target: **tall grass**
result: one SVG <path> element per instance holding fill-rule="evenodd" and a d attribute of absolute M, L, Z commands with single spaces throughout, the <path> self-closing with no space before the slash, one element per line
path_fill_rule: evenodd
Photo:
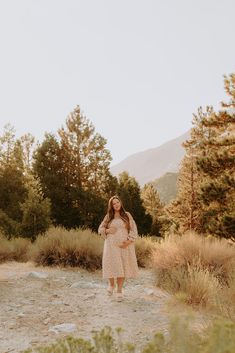
<path fill-rule="evenodd" d="M 57 265 L 66 266 L 76 266 L 91 270 L 101 269 L 102 264 L 103 240 L 97 233 L 93 232 L 89 229 L 85 229 L 79 228 L 71 230 L 67 230 L 62 227 L 51 227 L 44 235 L 40 235 L 33 244 L 29 240 L 22 238 L 14 238 L 10 240 L 0 234 L 0 262 L 15 260 L 16 261 L 25 261 L 30 260 L 39 265 L 53 266 Z M 158 240 L 153 237 L 139 237 L 135 243 L 136 254 L 139 267 L 147 268 L 152 266 L 154 250 Z"/>
<path fill-rule="evenodd" d="M 2 263 L 8 261 L 12 261 L 27 262 L 29 259 L 29 251 L 31 244 L 32 243 L 28 240 L 23 238 L 13 238 L 9 241 L 4 235 L 0 234 L 0 263 Z"/>
<path fill-rule="evenodd" d="M 208 239 L 191 232 L 180 236 L 172 235 L 157 244 L 153 257 L 153 266 L 156 276 L 156 282 L 159 286 L 184 298 L 186 302 L 193 305 L 212 306 L 217 306 L 222 308 L 226 300 L 233 307 L 232 299 L 235 294 L 234 290 L 235 276 L 235 246 L 231 245 L 224 239 L 212 238 Z"/>
<path fill-rule="evenodd" d="M 102 265 L 103 239 L 96 233 L 88 229 L 81 229 L 67 230 L 61 227 L 50 228 L 45 235 L 39 236 L 33 245 L 31 255 L 32 260 L 37 264 L 51 266 L 55 265 L 68 266 L 78 266 L 90 270 L 101 269 Z M 149 238 L 141 238 L 136 241 L 136 250 L 137 260 L 140 267 L 148 267 L 152 262 L 152 256 L 155 242 Z"/>
<path fill-rule="evenodd" d="M 101 268 L 103 242 L 97 234 L 88 229 L 79 229 L 67 230 L 61 227 L 50 228 L 45 235 L 42 235 L 37 238 L 32 249 L 31 257 L 36 264 L 52 266 L 54 265 L 69 266 L 77 266 L 91 270 L 95 270 Z"/>
<path fill-rule="evenodd" d="M 136 254 L 138 263 L 139 266 L 145 268 L 150 268 L 152 265 L 153 261 L 153 257 L 156 245 L 159 240 L 153 237 L 148 236 L 146 237 L 140 237 L 136 240 L 135 245 Z"/>

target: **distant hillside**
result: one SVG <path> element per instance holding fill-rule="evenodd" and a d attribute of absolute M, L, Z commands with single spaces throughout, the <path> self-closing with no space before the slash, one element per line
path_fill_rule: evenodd
<path fill-rule="evenodd" d="M 166 204 L 170 202 L 171 200 L 175 198 L 177 190 L 176 184 L 177 182 L 178 173 L 169 173 L 171 172 L 167 173 L 163 176 L 159 178 L 152 182 L 159 194 L 161 201 Z"/>
<path fill-rule="evenodd" d="M 145 151 L 139 152 L 129 156 L 119 163 L 111 167 L 110 170 L 113 175 L 118 176 L 121 172 L 126 171 L 132 176 L 134 176 L 141 186 L 148 182 L 152 181 L 160 177 L 169 172 L 178 172 L 179 164 L 182 159 L 184 155 L 184 149 L 181 144 L 190 137 L 190 131 L 155 148 L 149 149 Z"/>

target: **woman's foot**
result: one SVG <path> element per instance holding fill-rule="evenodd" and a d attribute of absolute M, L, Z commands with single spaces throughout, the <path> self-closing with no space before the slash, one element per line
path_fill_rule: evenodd
<path fill-rule="evenodd" d="M 112 295 L 114 290 L 114 286 L 112 286 L 109 284 L 107 289 L 107 293 L 108 295 Z"/>
<path fill-rule="evenodd" d="M 118 292 L 117 291 L 116 296 L 117 301 L 122 301 L 123 299 L 123 293 L 122 292 Z"/>

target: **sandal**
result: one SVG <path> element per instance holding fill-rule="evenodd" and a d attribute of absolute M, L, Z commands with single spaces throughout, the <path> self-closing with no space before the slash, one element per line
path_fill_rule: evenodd
<path fill-rule="evenodd" d="M 107 291 L 108 295 L 112 295 L 114 290 L 114 286 L 109 285 L 107 289 Z"/>
<path fill-rule="evenodd" d="M 117 301 L 122 301 L 123 299 L 123 293 L 118 292 L 117 291 L 116 296 Z"/>

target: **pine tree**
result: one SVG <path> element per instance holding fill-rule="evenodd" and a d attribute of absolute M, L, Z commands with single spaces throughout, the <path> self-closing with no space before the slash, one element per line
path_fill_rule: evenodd
<path fill-rule="evenodd" d="M 50 217 L 50 200 L 44 197 L 39 181 L 32 176 L 33 175 L 28 175 L 26 185 L 27 192 L 27 196 L 25 200 L 21 205 L 21 207 L 23 214 L 22 220 L 20 228 L 20 234 L 33 240 L 35 240 L 38 234 L 45 232 L 49 227 L 51 222 Z"/>
<path fill-rule="evenodd" d="M 119 183 L 117 191 L 123 203 L 125 209 L 131 213 L 135 219 L 138 227 L 139 234 L 146 234 L 150 233 L 151 229 L 152 221 L 152 217 L 148 214 L 147 214 L 145 209 L 143 205 L 143 202 L 141 198 L 141 192 L 140 187 L 138 183 L 135 178 L 130 176 L 125 170 L 124 172 L 120 173 L 118 178 Z"/>
<path fill-rule="evenodd" d="M 211 129 L 203 125 L 203 121 L 213 114 L 213 107 L 207 106 L 204 112 L 201 106 L 198 109 L 197 114 L 193 114 L 193 120 L 192 122 L 193 126 L 190 132 L 190 138 L 182 144 L 185 149 L 185 155 L 180 164 L 180 168 L 177 183 L 177 193 L 176 197 L 165 209 L 168 216 L 171 221 L 174 230 L 177 230 L 180 234 L 190 230 L 201 232 L 202 230 L 201 220 L 202 206 L 200 196 L 200 189 L 203 178 L 203 174 L 199 171 L 197 161 L 207 153 L 206 149 L 202 141 L 208 139 L 212 134 Z"/>
<path fill-rule="evenodd" d="M 25 199 L 26 195 L 25 180 L 22 153 L 22 149 L 19 140 L 16 139 L 14 127 L 9 124 L 7 124 L 4 129 L 4 133 L 0 138 L 0 212 L 1 210 L 0 225 L 1 229 L 8 235 L 13 235 L 18 233 L 18 228 L 22 218 L 22 212 L 19 204 Z"/>
<path fill-rule="evenodd" d="M 198 159 L 198 168 L 203 173 L 204 181 L 201 187 L 201 197 L 203 206 L 202 223 L 204 232 L 222 237 L 230 238 L 235 240 L 235 114 L 233 109 L 235 106 L 235 75 L 233 74 L 228 77 L 225 76 L 225 89 L 230 97 L 230 103 L 222 103 L 223 110 L 217 113 L 213 112 L 208 118 L 202 121 L 203 126 L 211 131 L 209 138 L 203 139 L 201 143 L 206 151 L 205 155 Z"/>
<path fill-rule="evenodd" d="M 34 146 L 35 140 L 34 136 L 29 133 L 28 134 L 24 134 L 24 135 L 20 137 L 19 141 L 21 145 L 23 161 L 24 166 L 24 170 L 28 173 L 30 173 L 31 170 L 32 158 L 34 150 Z"/>
<path fill-rule="evenodd" d="M 200 209 L 199 194 L 199 181 L 200 177 L 197 172 L 196 161 L 195 155 L 191 152 L 190 148 L 186 153 L 186 154 L 181 163 L 179 174 L 177 181 L 177 196 L 170 204 L 166 206 L 166 211 L 172 222 L 175 226 L 174 228 L 181 233 L 185 233 L 183 232 L 190 230 L 200 231 L 199 216 Z"/>
<path fill-rule="evenodd" d="M 111 160 L 110 152 L 105 147 L 107 141 L 99 134 L 95 132 L 95 128 L 91 122 L 84 116 L 82 114 L 79 106 L 77 106 L 72 113 L 71 112 L 66 120 L 66 126 L 58 130 L 60 138 L 60 143 L 62 151 L 63 165 L 66 173 L 69 179 L 68 184 L 81 188 L 84 190 L 89 190 L 102 197 L 106 197 L 107 187 L 111 178 L 109 167 Z"/>
<path fill-rule="evenodd" d="M 95 132 L 95 128 L 89 120 L 81 114 L 79 106 L 67 117 L 66 126 L 58 130 L 58 138 L 52 135 L 46 134 L 45 139 L 41 145 L 35 150 L 33 167 L 34 172 L 40 179 L 45 194 L 51 201 L 52 216 L 54 224 L 62 225 L 68 228 L 81 226 L 90 227 L 96 231 L 106 207 L 106 200 L 116 192 L 118 183 L 117 178 L 112 176 L 109 170 L 109 166 L 111 158 L 110 153 L 105 147 L 106 143 L 105 139 Z"/>
<path fill-rule="evenodd" d="M 158 236 L 163 235 L 163 230 L 164 208 L 162 202 L 161 204 L 160 198 L 156 189 L 153 185 L 152 183 L 148 183 L 143 186 L 143 187 L 141 191 L 141 197 L 143 201 L 143 205 L 146 210 L 146 211 L 152 218 L 151 234 L 157 235 Z"/>
<path fill-rule="evenodd" d="M 213 107 L 208 106 L 205 111 L 200 107 L 193 121 L 194 126 L 191 130 L 191 137 L 184 145 L 186 152 L 179 175 L 178 192 L 176 199 L 167 208 L 168 213 L 174 222 L 178 225 L 180 232 L 191 229 L 207 234 L 234 239 L 235 239 L 235 133 L 235 75 L 233 74 L 228 77 L 225 76 L 225 89 L 230 97 L 230 101 L 222 104 L 223 109 L 218 112 L 214 111 Z"/>
<path fill-rule="evenodd" d="M 69 228 L 79 226 L 81 223 L 81 217 L 79 211 L 73 207 L 73 201 L 76 199 L 77 195 L 73 187 L 70 186 L 69 181 L 70 176 L 67 174 L 67 170 L 64 168 L 63 161 L 64 160 L 62 156 L 63 152 L 55 136 L 51 134 L 45 134 L 44 141 L 37 148 L 33 156 L 33 172 L 35 176 L 39 178 L 43 193 L 51 202 L 51 211 L 52 221 L 54 225 L 61 225 Z"/>

